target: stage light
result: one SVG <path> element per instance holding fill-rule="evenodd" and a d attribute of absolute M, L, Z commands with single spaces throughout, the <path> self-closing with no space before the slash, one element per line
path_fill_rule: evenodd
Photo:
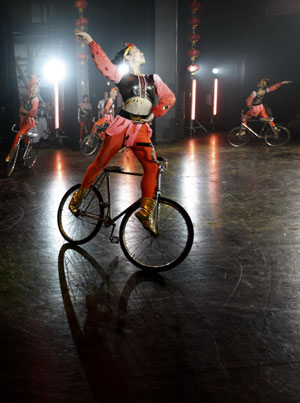
<path fill-rule="evenodd" d="M 52 59 L 47 62 L 44 68 L 44 75 L 47 80 L 53 83 L 57 82 L 62 81 L 65 76 L 65 67 L 63 63 L 60 60 L 56 59 Z"/>
<path fill-rule="evenodd" d="M 60 60 L 56 59 L 52 59 L 47 62 L 44 68 L 44 75 L 46 79 L 52 83 L 53 83 L 54 87 L 54 126 L 57 131 L 59 128 L 59 82 L 61 82 L 65 76 L 65 69 L 64 65 Z"/>
<path fill-rule="evenodd" d="M 218 95 L 218 78 L 215 78 L 214 81 L 213 98 L 213 116 L 215 116 L 217 115 L 217 111 Z"/>
<path fill-rule="evenodd" d="M 196 102 L 196 79 L 193 78 L 192 81 L 192 86 L 191 103 L 191 120 L 193 121 L 195 120 Z"/>
<path fill-rule="evenodd" d="M 219 72 L 219 68 L 213 68 L 212 71 L 213 74 L 218 74 Z"/>
<path fill-rule="evenodd" d="M 119 65 L 118 68 L 121 73 L 122 74 L 124 75 L 129 72 L 129 68 L 127 64 L 123 63 L 124 64 Z"/>

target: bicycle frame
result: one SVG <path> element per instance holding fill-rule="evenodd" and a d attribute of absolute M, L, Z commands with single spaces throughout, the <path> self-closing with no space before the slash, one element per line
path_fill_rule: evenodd
<path fill-rule="evenodd" d="M 255 132 L 254 130 L 244 123 L 242 121 L 241 127 L 245 128 L 248 131 L 258 138 L 263 138 L 263 135 L 262 135 L 265 130 L 266 126 L 269 125 L 272 129 L 272 125 L 268 122 L 264 122 L 259 133 Z M 258 120 L 254 120 L 258 122 L 260 121 Z"/>
<path fill-rule="evenodd" d="M 127 213 L 128 210 L 135 204 L 142 199 L 138 199 L 124 210 L 114 217 L 112 217 L 111 201 L 110 194 L 110 174 L 114 173 L 126 175 L 143 176 L 143 173 L 138 173 L 126 171 L 123 171 L 121 167 L 116 167 L 116 169 L 112 169 L 108 167 L 103 170 L 95 181 L 93 186 L 99 191 L 106 178 L 107 201 L 101 203 L 102 208 L 103 207 L 108 209 L 104 217 L 98 217 L 88 213 L 81 211 L 80 215 L 88 217 L 94 219 L 98 221 L 103 221 L 104 226 L 108 227 L 112 226 L 112 230 L 109 238 L 112 243 L 118 243 L 118 237 L 113 236 L 117 220 Z M 165 159 L 166 167 L 161 165 L 158 160 L 156 160 L 159 165 L 159 168 L 157 180 L 157 184 L 155 192 L 155 200 L 158 201 L 158 199 L 161 194 L 161 176 L 163 172 L 167 169 L 167 162 Z M 155 219 L 156 223 L 158 222 L 159 214 L 159 205 L 157 202 L 156 206 Z M 93 199 L 92 198 L 88 206 L 89 206 Z"/>
<path fill-rule="evenodd" d="M 19 153 L 20 145 L 21 140 L 24 140 L 25 138 L 29 139 L 29 141 L 26 145 L 26 147 L 23 155 L 22 158 L 25 161 L 28 155 L 29 150 L 29 146 L 33 143 L 31 135 L 25 134 L 26 135 L 19 136 L 17 144 L 15 145 L 15 149 L 17 149 L 17 154 Z M 14 133 L 18 133 L 18 131 L 14 129 L 15 125 L 16 124 L 14 124 L 11 129 Z"/>

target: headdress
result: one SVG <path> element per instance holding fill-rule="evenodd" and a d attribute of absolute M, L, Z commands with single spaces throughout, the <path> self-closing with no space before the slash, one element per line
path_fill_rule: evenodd
<path fill-rule="evenodd" d="M 258 87 L 268 86 L 270 81 L 270 79 L 268 78 L 264 78 L 257 84 L 257 88 Z M 264 81 L 266 84 L 267 85 L 263 85 Z"/>
<path fill-rule="evenodd" d="M 124 58 L 129 52 L 132 47 L 134 47 L 134 44 L 130 43 L 125 43 L 127 42 L 122 41 L 124 48 L 122 49 L 117 53 L 112 61 L 112 63 L 117 64 L 115 65 L 122 64 L 124 60 Z"/>

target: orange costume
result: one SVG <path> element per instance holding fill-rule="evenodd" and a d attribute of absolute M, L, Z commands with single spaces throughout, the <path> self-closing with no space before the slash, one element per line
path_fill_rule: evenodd
<path fill-rule="evenodd" d="M 106 131 L 104 137 L 104 141 L 94 162 L 90 165 L 85 174 L 82 183 L 82 189 L 87 190 L 95 180 L 100 171 L 104 168 L 120 149 L 125 146 L 130 147 L 144 168 L 144 174 L 141 185 L 142 189 L 142 196 L 152 198 L 155 190 L 158 167 L 151 157 L 151 148 L 136 146 L 137 142 L 151 143 L 152 131 L 148 123 L 133 123 L 147 117 L 134 115 L 122 109 Z M 93 40 L 89 45 L 92 57 L 98 70 L 107 78 L 116 84 L 122 96 L 125 103 L 130 102 L 130 98 L 136 97 L 147 98 L 153 103 L 155 94 L 158 96 L 158 105 L 154 106 L 151 111 L 155 117 L 164 115 L 173 105 L 176 99 L 173 93 L 161 79 L 158 75 L 154 74 L 149 76 L 128 74 L 122 75 L 117 66 L 113 64 L 98 44 Z"/>
<path fill-rule="evenodd" d="M 253 91 L 247 99 L 246 101 L 248 108 L 249 106 L 249 110 L 244 116 L 243 124 L 246 124 L 248 119 L 255 117 L 260 116 L 264 118 L 269 118 L 265 108 L 263 104 L 263 97 L 268 93 L 276 90 L 286 82 L 279 82 L 269 87 L 268 84 L 270 79 L 263 79 L 258 83 L 259 91 Z M 276 126 L 274 122 L 270 122 L 272 126 Z"/>
<path fill-rule="evenodd" d="M 115 64 L 111 62 L 99 45 L 92 39 L 89 44 L 92 57 L 98 70 L 118 87 L 124 102 L 123 107 L 104 134 L 104 140 L 95 161 L 89 166 L 85 174 L 80 189 L 73 196 L 69 206 L 71 211 L 76 214 L 87 190 L 96 179 L 99 173 L 124 146 L 131 148 L 143 167 L 144 173 L 141 184 L 142 193 L 141 208 L 135 215 L 146 229 L 150 231 L 154 236 L 158 235 L 154 220 L 157 201 L 153 199 L 157 180 L 158 166 L 151 156 L 152 148 L 141 146 L 136 143 L 151 143 L 152 131 L 149 122 L 155 117 L 164 115 L 173 105 L 176 99 L 173 93 L 157 74 L 145 75 L 139 73 L 135 74 L 128 73 L 123 76 Z M 144 56 L 133 44 L 127 44 L 125 49 L 120 50 L 113 61 L 121 62 L 131 57 L 130 53 L 132 48 L 133 55 L 138 52 L 141 61 Z M 134 106 L 145 103 L 143 97 L 152 107 L 151 112 L 146 115 L 136 115 L 128 110 L 140 110 Z M 153 106 L 156 94 L 158 98 L 158 104 Z"/>
<path fill-rule="evenodd" d="M 37 96 L 39 88 L 39 83 L 38 79 L 34 75 L 29 83 L 28 92 L 28 96 L 24 98 L 21 102 L 20 112 L 20 128 L 14 139 L 10 152 L 6 158 L 6 162 L 8 162 L 16 145 L 18 142 L 20 137 L 23 138 L 26 143 L 28 143 L 29 139 L 24 137 L 30 129 L 35 127 L 35 120 L 34 118 L 38 110 L 39 100 Z M 35 91 L 32 91 L 33 86 Z"/>

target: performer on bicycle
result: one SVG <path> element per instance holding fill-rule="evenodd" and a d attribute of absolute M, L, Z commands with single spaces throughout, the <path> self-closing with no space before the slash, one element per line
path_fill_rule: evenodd
<path fill-rule="evenodd" d="M 150 124 L 155 117 L 164 115 L 173 105 L 176 100 L 175 96 L 157 74 L 145 75 L 140 72 L 140 68 L 145 62 L 144 54 L 133 44 L 125 44 L 124 48 L 120 50 L 111 62 L 103 50 L 92 38 L 87 32 L 75 30 L 76 37 L 80 40 L 88 43 L 92 57 L 98 70 L 107 78 L 116 84 L 123 98 L 124 102 L 122 109 L 105 133 L 105 138 L 95 161 L 88 167 L 79 190 L 75 192 L 69 206 L 72 212 L 76 213 L 88 189 L 95 180 L 100 171 L 104 168 L 120 149 L 126 146 L 131 148 L 143 167 L 144 173 L 141 184 L 142 194 L 141 210 L 135 214 L 146 229 L 155 235 L 154 214 L 156 203 L 153 197 L 155 191 L 158 168 L 151 155 L 151 148 L 136 146 L 138 142 L 150 143 L 152 132 Z M 130 72 L 124 75 L 119 71 L 117 64 L 126 63 Z M 158 105 L 153 106 L 156 93 L 158 97 Z"/>
<path fill-rule="evenodd" d="M 283 85 L 291 83 L 293 81 L 285 81 L 279 82 L 269 87 L 270 80 L 267 78 L 263 78 L 257 85 L 258 89 L 257 91 L 253 91 L 247 99 L 246 102 L 250 110 L 244 115 L 243 123 L 247 125 L 247 120 L 253 117 L 261 116 L 261 117 L 265 118 L 269 117 L 263 104 L 263 97 L 268 93 L 276 90 Z M 275 122 L 270 122 L 271 125 L 275 127 Z"/>
<path fill-rule="evenodd" d="M 103 116 L 98 121 L 94 122 L 93 127 L 90 134 L 95 134 L 96 130 L 100 129 L 98 132 L 100 138 L 101 138 L 102 141 L 104 138 L 105 133 L 103 132 L 104 128 L 102 127 L 106 124 L 110 124 L 109 125 L 113 122 L 115 116 L 114 112 L 115 108 L 114 102 L 118 94 L 118 89 L 117 87 L 113 87 L 110 91 L 110 95 L 109 96 L 106 100 L 105 102 L 105 106 L 103 110 Z"/>
<path fill-rule="evenodd" d="M 10 159 L 15 147 L 18 142 L 20 137 L 22 138 L 27 134 L 30 129 L 35 127 L 35 121 L 34 117 L 35 117 L 38 109 L 39 101 L 38 96 L 40 88 L 40 83 L 36 76 L 33 75 L 31 81 L 29 82 L 28 93 L 26 97 L 22 99 L 19 112 L 20 116 L 20 128 L 14 139 L 11 149 L 5 160 L 8 163 Z M 26 145 L 29 141 L 29 138 L 24 138 Z"/>

